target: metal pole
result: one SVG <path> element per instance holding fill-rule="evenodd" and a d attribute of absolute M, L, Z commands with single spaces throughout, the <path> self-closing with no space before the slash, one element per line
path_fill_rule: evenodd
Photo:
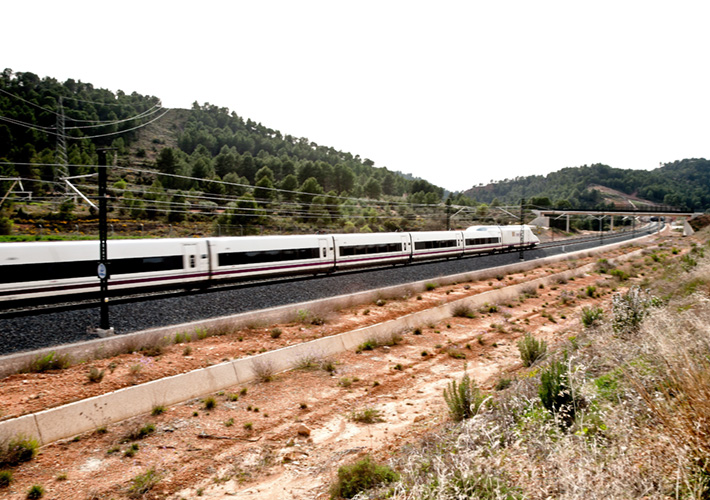
<path fill-rule="evenodd" d="M 520 252 L 519 256 L 520 260 L 524 260 L 524 251 L 523 247 L 524 243 L 524 204 L 525 200 L 522 197 L 520 208 Z"/>
<path fill-rule="evenodd" d="M 98 275 L 100 279 L 100 329 L 109 330 L 108 286 L 107 234 L 107 177 L 106 154 L 106 150 L 99 150 L 100 159 L 98 168 L 99 174 L 99 229 L 100 251 L 100 258 L 98 268 Z"/>

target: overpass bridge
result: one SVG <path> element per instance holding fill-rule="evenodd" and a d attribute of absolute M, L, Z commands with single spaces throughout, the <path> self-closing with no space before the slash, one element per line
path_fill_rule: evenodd
<path fill-rule="evenodd" d="M 590 216 L 600 220 L 600 227 L 603 227 L 603 222 L 606 217 L 610 218 L 612 232 L 614 228 L 614 217 L 633 218 L 634 221 L 642 219 L 653 220 L 650 218 L 655 218 L 674 219 L 678 218 L 683 219 L 683 233 L 685 236 L 695 233 L 687 221 L 702 214 L 701 213 L 685 212 L 660 209 L 633 210 L 627 209 L 619 209 L 611 208 L 602 210 L 564 209 L 552 208 L 550 209 L 533 209 L 536 218 L 528 224 L 544 227 L 550 227 L 550 217 L 555 219 L 566 218 L 566 231 L 569 232 L 569 224 L 570 216 Z"/>

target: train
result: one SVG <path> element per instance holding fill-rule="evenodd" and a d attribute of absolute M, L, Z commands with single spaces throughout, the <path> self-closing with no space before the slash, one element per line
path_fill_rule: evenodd
<path fill-rule="evenodd" d="M 335 271 L 376 266 L 407 264 L 418 261 L 459 258 L 475 254 L 492 253 L 534 248 L 540 241 L 528 225 L 496 226 L 471 226 L 460 231 L 399 232 L 225 237 L 112 240 L 107 241 L 108 269 L 108 288 L 112 294 L 152 288 L 198 288 L 233 280 L 248 280 L 288 275 L 331 273 Z M 101 289 L 98 275 L 99 241 L 85 241 L 0 243 L 0 303 L 6 304 L 19 301 L 64 298 L 95 294 Z"/>

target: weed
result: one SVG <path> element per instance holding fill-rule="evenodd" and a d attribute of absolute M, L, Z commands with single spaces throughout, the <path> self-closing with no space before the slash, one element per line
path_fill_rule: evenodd
<path fill-rule="evenodd" d="M 187 345 L 188 346 L 185 346 L 183 350 L 183 354 L 184 356 L 188 356 L 192 354 L 192 350 L 193 350 L 191 346 Z"/>
<path fill-rule="evenodd" d="M 376 339 L 372 338 L 367 340 L 358 347 L 358 350 L 361 351 L 368 350 L 372 350 L 376 349 L 379 345 Z"/>
<path fill-rule="evenodd" d="M 241 389 L 239 394 L 241 395 L 239 396 L 246 396 L 248 391 L 246 387 L 245 387 Z"/>
<path fill-rule="evenodd" d="M 342 387 L 347 388 L 351 386 L 353 382 L 353 380 L 348 377 L 341 377 L 341 378 L 338 383 L 338 385 Z"/>
<path fill-rule="evenodd" d="M 56 476 L 56 480 L 59 481 L 65 481 L 69 478 L 68 477 L 67 473 L 61 473 Z"/>
<path fill-rule="evenodd" d="M 243 428 L 248 431 L 254 430 L 253 429 L 253 423 L 251 422 L 246 422 L 243 424 Z"/>
<path fill-rule="evenodd" d="M 640 325 L 647 313 L 647 308 L 658 305 L 659 301 L 642 290 L 637 286 L 633 286 L 624 294 L 615 294 L 612 299 L 613 327 L 614 331 L 618 334 L 636 333 L 640 327 Z"/>
<path fill-rule="evenodd" d="M 365 309 L 362 314 L 365 315 L 369 315 L 370 313 L 370 309 Z"/>
<path fill-rule="evenodd" d="M 131 458 L 137 453 L 139 449 L 139 445 L 136 443 L 132 443 L 124 452 L 124 457 Z"/>
<path fill-rule="evenodd" d="M 585 290 L 585 293 L 587 297 L 594 298 L 596 295 L 596 286 L 592 285 L 588 285 Z"/>
<path fill-rule="evenodd" d="M 430 282 L 425 284 L 425 290 L 427 291 L 431 291 L 437 288 L 438 285 L 435 283 Z"/>
<path fill-rule="evenodd" d="M 443 395 L 449 410 L 449 414 L 454 421 L 461 421 L 469 418 L 477 414 L 484 400 L 484 396 L 481 393 L 475 381 L 470 378 L 467 372 L 465 372 L 459 384 L 454 379 L 443 392 Z"/>
<path fill-rule="evenodd" d="M 538 393 L 543 406 L 550 412 L 557 417 L 564 427 L 569 427 L 574 421 L 576 412 L 577 402 L 574 397 L 569 380 L 569 371 L 567 365 L 564 361 L 555 361 L 542 371 L 540 378 L 540 385 Z"/>
<path fill-rule="evenodd" d="M 581 320 L 585 328 L 590 328 L 599 322 L 603 316 L 603 311 L 601 307 L 595 306 L 591 307 L 586 305 L 582 310 L 581 315 Z"/>
<path fill-rule="evenodd" d="M 382 307 L 387 304 L 386 300 L 382 299 L 377 299 L 375 303 L 376 306 Z"/>
<path fill-rule="evenodd" d="M 155 357 L 160 356 L 163 352 L 163 346 L 159 343 L 148 346 L 143 346 L 140 350 L 143 355 L 150 357 Z"/>
<path fill-rule="evenodd" d="M 270 330 L 270 335 L 272 339 L 278 339 L 282 334 L 282 330 L 279 328 L 274 328 Z"/>
<path fill-rule="evenodd" d="M 53 350 L 44 356 L 40 356 L 31 363 L 28 371 L 38 373 L 44 372 L 52 370 L 64 369 L 71 365 L 69 358 L 66 355 L 58 356 Z"/>
<path fill-rule="evenodd" d="M 403 368 L 402 364 L 398 363 L 392 368 L 397 371 L 402 371 L 403 369 Z"/>
<path fill-rule="evenodd" d="M 422 329 L 419 327 L 418 327 L 414 329 L 413 332 L 414 335 L 422 335 Z"/>
<path fill-rule="evenodd" d="M 468 318 L 472 319 L 476 317 L 474 310 L 470 306 L 466 304 L 461 303 L 454 306 L 451 312 L 452 316 L 457 317 Z"/>
<path fill-rule="evenodd" d="M 525 367 L 530 367 L 537 361 L 541 359 L 545 356 L 547 349 L 547 345 L 545 341 L 535 339 L 530 333 L 526 333 L 524 337 L 517 344 L 520 354 L 521 359 Z"/>
<path fill-rule="evenodd" d="M 233 426 L 234 422 L 234 420 L 233 418 L 229 418 L 228 420 L 224 422 L 224 424 L 226 427 L 230 427 Z"/>
<path fill-rule="evenodd" d="M 13 476 L 12 471 L 8 470 L 0 470 L 0 488 L 5 488 L 9 486 L 12 482 L 13 480 Z"/>
<path fill-rule="evenodd" d="M 382 413 L 381 411 L 371 407 L 367 407 L 359 410 L 354 410 L 350 415 L 350 419 L 355 422 L 369 424 L 374 423 L 383 422 Z"/>
<path fill-rule="evenodd" d="M 154 424 L 150 423 L 141 426 L 137 425 L 130 429 L 121 441 L 122 442 L 134 441 L 142 439 L 155 432 L 156 428 Z"/>
<path fill-rule="evenodd" d="M 364 491 L 383 484 L 387 484 L 399 480 L 399 475 L 387 466 L 376 464 L 369 456 L 365 456 L 364 458 L 353 464 L 343 466 L 338 469 L 338 478 L 331 488 L 331 498 L 352 498 Z"/>
<path fill-rule="evenodd" d="M 5 465 L 13 466 L 32 460 L 35 456 L 39 447 L 39 443 L 35 440 L 19 435 L 10 440 L 4 448 L 0 450 L 0 466 Z"/>
<path fill-rule="evenodd" d="M 449 348 L 448 350 L 447 348 L 447 353 L 451 358 L 458 359 L 466 359 L 466 354 L 460 350 L 458 349 L 453 348 Z"/>
<path fill-rule="evenodd" d="M 217 404 L 216 399 L 212 396 L 208 396 L 210 397 L 206 397 L 203 401 L 202 400 L 204 409 L 208 411 L 215 409 Z"/>
<path fill-rule="evenodd" d="M 26 496 L 27 500 L 35 500 L 41 498 L 44 494 L 45 490 L 44 490 L 43 486 L 34 484 L 29 490 Z"/>
<path fill-rule="evenodd" d="M 252 361 L 252 369 L 253 373 L 258 381 L 266 383 L 274 380 L 275 370 L 272 364 L 268 359 L 257 358 Z"/>
<path fill-rule="evenodd" d="M 506 389 L 512 385 L 512 379 L 507 378 L 503 377 L 505 378 L 501 378 L 496 382 L 495 387 L 494 387 L 496 391 L 501 391 Z"/>
<path fill-rule="evenodd" d="M 129 498 L 141 498 L 160 482 L 162 478 L 160 474 L 156 471 L 153 466 L 144 473 L 138 475 L 131 479 L 131 485 L 129 488 Z"/>
<path fill-rule="evenodd" d="M 165 413 L 166 409 L 165 406 L 161 405 L 157 405 L 152 408 L 151 415 L 154 416 L 158 416 L 164 413 Z"/>
<path fill-rule="evenodd" d="M 87 377 L 90 382 L 95 383 L 101 382 L 104 376 L 105 372 L 104 370 L 99 370 L 99 369 L 95 367 L 91 367 L 87 373 Z"/>
<path fill-rule="evenodd" d="M 235 402 L 239 400 L 239 395 L 236 393 L 230 393 L 226 395 L 227 400 L 230 401 Z"/>

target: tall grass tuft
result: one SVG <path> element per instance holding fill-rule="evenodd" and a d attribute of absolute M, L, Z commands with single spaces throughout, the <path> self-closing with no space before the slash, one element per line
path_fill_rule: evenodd
<path fill-rule="evenodd" d="M 337 481 L 331 488 L 331 498 L 352 498 L 360 493 L 384 484 L 390 483 L 399 479 L 399 475 L 390 468 L 384 465 L 380 465 L 373 461 L 369 455 L 350 465 L 346 465 L 339 468 Z"/>
<path fill-rule="evenodd" d="M 448 407 L 450 417 L 455 421 L 461 421 L 475 416 L 478 412 L 485 398 L 482 394 L 475 381 L 465 372 L 460 382 L 453 381 L 444 389 L 443 394 L 446 403 Z"/>

